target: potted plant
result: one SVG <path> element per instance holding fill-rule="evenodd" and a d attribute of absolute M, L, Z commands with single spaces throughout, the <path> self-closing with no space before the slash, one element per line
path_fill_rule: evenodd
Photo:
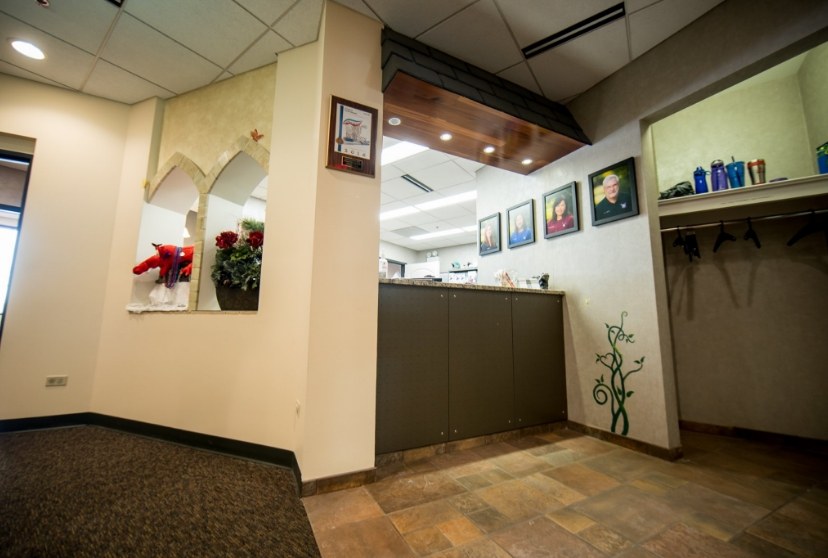
<path fill-rule="evenodd" d="M 222 310 L 257 310 L 264 236 L 264 223 L 252 218 L 240 219 L 237 231 L 223 231 L 216 238 L 217 249 L 211 275 L 214 284 L 219 305 Z"/>

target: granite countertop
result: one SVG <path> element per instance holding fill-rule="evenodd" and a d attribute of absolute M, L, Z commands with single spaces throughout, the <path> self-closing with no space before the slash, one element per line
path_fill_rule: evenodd
<path fill-rule="evenodd" d="M 477 290 L 507 292 L 532 293 L 541 294 L 564 295 L 564 291 L 534 289 L 511 287 L 504 287 L 493 285 L 473 284 L 442 282 L 425 279 L 385 279 L 379 278 L 380 284 L 404 285 L 455 289 Z"/>

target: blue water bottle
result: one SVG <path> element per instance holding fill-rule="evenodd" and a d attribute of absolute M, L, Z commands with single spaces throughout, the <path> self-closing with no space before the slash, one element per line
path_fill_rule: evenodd
<path fill-rule="evenodd" d="M 728 190 L 727 177 L 724 162 L 721 160 L 714 160 L 711 164 L 711 183 L 712 191 Z"/>
<path fill-rule="evenodd" d="M 706 175 L 710 173 L 700 166 L 694 171 L 695 189 L 695 194 L 708 193 L 708 187 L 706 179 Z"/>

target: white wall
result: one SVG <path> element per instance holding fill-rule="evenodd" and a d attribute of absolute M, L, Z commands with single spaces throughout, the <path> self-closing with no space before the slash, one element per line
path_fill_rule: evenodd
<path fill-rule="evenodd" d="M 815 155 L 815 149 L 828 141 L 828 111 L 826 107 L 828 94 L 828 42 L 810 50 L 805 59 L 798 75 L 805 120 L 808 129 L 809 149 L 812 160 L 812 174 L 817 174 L 818 170 Z"/>

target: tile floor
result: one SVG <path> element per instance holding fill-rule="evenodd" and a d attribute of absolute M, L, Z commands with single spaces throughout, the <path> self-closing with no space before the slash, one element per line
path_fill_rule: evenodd
<path fill-rule="evenodd" d="M 683 458 L 671 463 L 565 429 L 436 456 L 414 462 L 389 465 L 378 470 L 378 482 L 356 488 L 307 497 L 303 500 L 323 557 L 333 558 L 437 556 L 442 558 L 595 557 L 614 556 L 625 557 L 828 557 L 828 456 L 823 445 L 808 448 L 784 446 L 682 431 Z"/>

